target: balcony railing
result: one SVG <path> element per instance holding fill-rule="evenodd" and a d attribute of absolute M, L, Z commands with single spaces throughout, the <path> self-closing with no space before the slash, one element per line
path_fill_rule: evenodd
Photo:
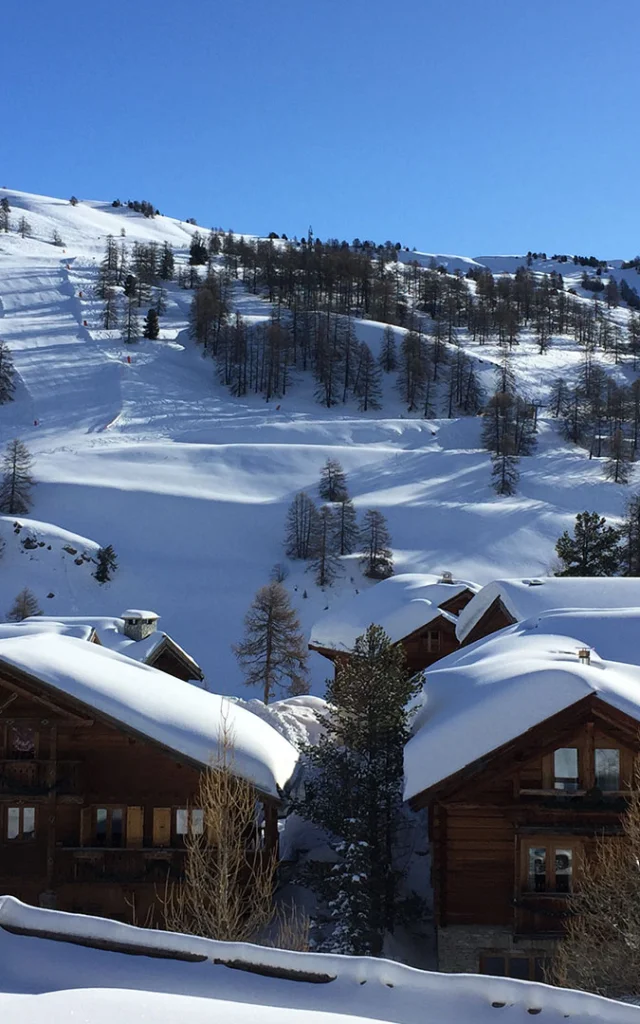
<path fill-rule="evenodd" d="M 515 933 L 520 936 L 543 935 L 553 936 L 562 935 L 565 929 L 567 919 L 571 916 L 571 894 L 544 893 L 523 893 L 514 900 L 515 912 Z"/>
<path fill-rule="evenodd" d="M 81 847 L 83 848 L 59 848 L 56 852 L 56 876 L 58 884 L 77 882 L 99 883 L 104 882 L 127 884 L 138 883 L 164 883 L 168 880 L 177 880 L 182 877 L 184 858 L 184 850 L 170 849 L 143 849 Z"/>
<path fill-rule="evenodd" d="M 79 761 L 55 761 L 55 777 L 52 781 L 50 770 L 50 762 L 38 760 L 18 759 L 0 759 L 0 795 L 17 795 L 31 796 L 46 795 L 53 789 L 60 795 L 79 793 Z"/>

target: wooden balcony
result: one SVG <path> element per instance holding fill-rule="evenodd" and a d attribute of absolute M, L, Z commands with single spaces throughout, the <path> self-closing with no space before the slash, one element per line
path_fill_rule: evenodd
<path fill-rule="evenodd" d="M 53 789 L 60 795 L 78 794 L 80 790 L 80 761 L 55 761 L 54 777 L 52 781 L 51 763 L 43 760 L 11 759 L 0 759 L 0 796 L 45 796 Z"/>
<path fill-rule="evenodd" d="M 56 853 L 56 866 L 55 871 L 57 884 L 77 882 L 98 883 L 102 882 L 128 884 L 139 883 L 164 883 L 167 879 L 178 880 L 183 876 L 184 850 L 162 848 L 144 849 L 92 847 L 76 848 L 57 848 Z"/>
<path fill-rule="evenodd" d="M 566 921 L 571 914 L 571 898 L 569 894 L 546 893 L 523 893 L 514 900 L 515 912 L 515 934 L 519 937 L 537 936 L 538 938 L 547 937 L 559 937 L 564 933 Z"/>

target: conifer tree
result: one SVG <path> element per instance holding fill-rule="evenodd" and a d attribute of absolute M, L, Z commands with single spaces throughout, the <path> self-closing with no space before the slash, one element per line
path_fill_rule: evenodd
<path fill-rule="evenodd" d="M 31 237 L 33 232 L 30 222 L 22 215 L 18 222 L 17 231 L 23 239 L 27 237 Z"/>
<path fill-rule="evenodd" d="M 15 389 L 15 370 L 10 350 L 8 346 L 5 342 L 0 341 L 0 404 L 4 404 L 12 400 Z"/>
<path fill-rule="evenodd" d="M 622 555 L 619 544 L 621 537 L 621 531 L 608 525 L 606 519 L 595 512 L 584 511 L 576 516 L 573 537 L 566 530 L 556 543 L 556 552 L 563 564 L 563 569 L 555 574 L 559 576 L 599 577 L 617 575 L 621 567 Z"/>
<path fill-rule="evenodd" d="M 297 494 L 288 510 L 286 526 L 286 554 L 293 559 L 309 559 L 313 552 L 313 544 L 317 511 L 314 501 L 303 491 Z"/>
<path fill-rule="evenodd" d="M 315 522 L 313 542 L 313 554 L 310 567 L 314 570 L 315 581 L 318 586 L 323 588 L 332 584 L 340 571 L 340 565 L 336 547 L 335 522 L 333 509 L 328 505 L 323 505 L 318 511 Z"/>
<path fill-rule="evenodd" d="M 101 584 L 109 582 L 118 568 L 116 555 L 112 545 L 108 545 L 99 549 L 96 556 L 97 564 L 96 570 L 93 574 L 95 579 Z"/>
<path fill-rule="evenodd" d="M 42 613 L 35 596 L 26 586 L 16 597 L 12 606 L 7 615 L 7 621 L 21 621 L 32 616 L 42 615 Z"/>
<path fill-rule="evenodd" d="M 356 509 L 351 499 L 346 498 L 336 506 L 334 521 L 334 534 L 336 551 L 341 556 L 351 554 L 357 547 L 359 536 L 359 528 L 357 522 Z"/>
<path fill-rule="evenodd" d="M 144 339 L 156 340 L 159 335 L 159 322 L 157 310 L 150 308 L 144 321 L 143 334 Z"/>
<path fill-rule="evenodd" d="M 350 656 L 327 687 L 328 712 L 318 744 L 306 748 L 308 763 L 303 798 L 295 805 L 296 812 L 327 834 L 338 863 L 309 867 L 309 882 L 329 908 L 333 931 L 320 947 L 335 952 L 357 955 L 381 955 L 386 932 L 391 933 L 406 916 L 407 906 L 400 893 L 404 874 L 393 857 L 406 822 L 403 816 L 403 749 L 409 735 L 409 703 L 419 689 L 422 680 L 407 674 L 402 646 L 393 646 L 381 627 L 373 625 L 357 640 Z"/>
<path fill-rule="evenodd" d="M 332 502 L 344 501 L 348 496 L 347 477 L 339 461 L 335 458 L 329 457 L 322 468 L 320 477 L 319 490 L 320 497 L 325 501 Z"/>
<path fill-rule="evenodd" d="M 191 266 L 206 265 L 208 261 L 208 251 L 207 246 L 203 241 L 202 237 L 197 230 L 193 235 L 190 247 L 190 255 L 189 262 Z"/>
<path fill-rule="evenodd" d="M 27 514 L 32 504 L 31 492 L 34 482 L 30 472 L 33 464 L 33 459 L 25 444 L 17 438 L 8 443 L 3 459 L 3 475 L 0 484 L 0 512 L 7 514 Z"/>
<path fill-rule="evenodd" d="M 630 446 L 621 428 L 619 426 L 613 433 L 610 444 L 609 453 L 605 466 L 605 477 L 615 483 L 622 484 L 628 483 L 631 464 L 631 455 Z"/>
<path fill-rule="evenodd" d="M 125 313 L 123 331 L 124 338 L 127 343 L 131 343 L 137 340 L 140 336 L 140 325 L 137 313 L 137 304 L 135 294 L 131 294 L 127 296 L 127 303 L 125 309 Z"/>
<path fill-rule="evenodd" d="M 161 280 L 166 281 L 172 280 L 174 276 L 174 259 L 173 250 L 170 244 L 165 240 L 160 257 L 159 276 Z"/>
<path fill-rule="evenodd" d="M 394 574 L 391 547 L 391 540 L 385 517 L 379 510 L 370 509 L 365 512 L 363 523 L 360 532 L 361 554 L 361 564 L 365 576 L 374 579 L 384 579 Z"/>
<path fill-rule="evenodd" d="M 492 467 L 492 485 L 497 494 L 504 496 L 509 496 L 515 493 L 519 479 L 519 459 L 515 456 L 503 451 L 502 453 L 492 453 L 491 457 Z"/>
<path fill-rule="evenodd" d="M 0 231 L 8 232 L 10 228 L 10 220 L 9 215 L 11 208 L 7 197 L 3 197 L 0 201 Z"/>
<path fill-rule="evenodd" d="M 635 494 L 628 499 L 621 529 L 623 541 L 621 549 L 623 575 L 636 577 L 640 576 L 640 494 Z"/>
<path fill-rule="evenodd" d="M 165 288 L 160 285 L 155 291 L 154 296 L 153 308 L 156 310 L 159 317 L 166 315 L 167 309 L 167 292 Z"/>
<path fill-rule="evenodd" d="M 119 294 L 114 287 L 109 287 L 106 292 L 104 300 L 105 304 L 104 306 L 102 322 L 105 330 L 117 329 L 119 322 L 119 315 L 120 303 Z"/>
<path fill-rule="evenodd" d="M 371 409 L 376 410 L 381 408 L 382 403 L 381 372 L 367 344 L 363 343 L 359 347 L 359 353 L 356 373 L 353 384 L 353 393 L 359 400 L 359 410 L 365 412 Z"/>
<path fill-rule="evenodd" d="M 381 369 L 386 373 L 394 372 L 397 368 L 397 359 L 395 333 L 392 327 L 389 324 L 384 330 L 382 346 L 380 351 L 379 362 Z"/>
<path fill-rule="evenodd" d="M 275 695 L 277 687 L 284 687 L 286 692 L 298 694 L 309 691 L 306 683 L 307 667 L 307 650 L 298 619 L 290 604 L 287 592 L 282 583 L 272 582 L 258 590 L 245 619 L 245 636 L 241 642 L 232 647 L 245 676 L 245 685 L 250 686 L 260 685 L 265 705 Z"/>

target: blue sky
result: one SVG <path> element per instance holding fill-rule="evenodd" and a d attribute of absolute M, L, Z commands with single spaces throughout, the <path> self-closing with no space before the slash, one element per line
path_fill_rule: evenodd
<path fill-rule="evenodd" d="M 510 0 L 406 0 L 401 4 L 369 0 L 93 0 L 30 0 L 2 22 L 0 185 L 47 194 L 93 198 L 148 198 L 165 213 L 239 231 L 305 233 L 310 224 L 318 237 L 390 239 L 420 249 L 476 255 L 533 249 L 626 258 L 640 252 L 638 95 L 640 83 L 640 4 L 635 0 L 524 3 Z"/>

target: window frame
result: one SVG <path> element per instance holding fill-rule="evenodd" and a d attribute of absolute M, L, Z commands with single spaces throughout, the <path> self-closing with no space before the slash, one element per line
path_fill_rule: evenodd
<path fill-rule="evenodd" d="M 109 804 L 96 804 L 91 807 L 91 824 L 90 847 L 97 849 L 125 849 L 127 844 L 127 805 Z M 113 843 L 113 811 L 121 811 L 122 815 L 122 840 L 120 844 L 115 847 Z M 97 824 L 97 814 L 99 810 L 107 810 L 105 843 L 98 843 Z"/>
<path fill-rule="evenodd" d="M 12 845 L 20 843 L 31 843 L 36 840 L 38 825 L 37 804 L 21 803 L 6 803 L 4 807 L 2 835 L 4 845 Z M 9 824 L 9 811 L 16 809 L 19 811 L 19 829 L 18 834 L 14 837 L 10 838 L 8 834 Z M 34 824 L 33 831 L 25 834 L 24 827 L 24 813 L 27 809 L 33 811 L 33 820 Z"/>
<path fill-rule="evenodd" d="M 203 808 L 191 806 L 177 806 L 172 809 L 172 832 L 175 837 L 175 841 L 180 844 L 185 844 L 185 839 L 190 833 L 194 835 L 204 835 L 205 828 Z M 187 817 L 187 828 L 185 832 L 178 831 L 178 814 L 185 813 Z M 193 816 L 195 812 L 202 816 L 202 827 L 196 831 L 192 826 Z"/>
<path fill-rule="evenodd" d="M 545 979 L 536 978 L 536 968 L 539 961 L 548 961 L 552 959 L 548 952 L 538 952 L 534 951 L 517 953 L 506 950 L 486 950 L 479 954 L 478 965 L 478 973 L 484 976 L 514 978 L 521 977 L 510 973 L 509 968 L 511 960 L 527 961 L 528 967 L 529 981 L 540 981 Z M 505 964 L 505 973 L 501 975 L 490 974 L 484 970 L 485 962 L 489 959 L 502 959 Z"/>
<path fill-rule="evenodd" d="M 3 728 L 0 734 L 2 741 L 1 754 L 3 759 L 9 761 L 16 761 L 33 762 L 39 760 L 41 756 L 41 722 L 32 718 L 27 719 L 9 719 L 3 723 Z M 17 729 L 21 728 L 33 730 L 34 735 L 34 753 L 32 757 L 19 757 L 11 756 L 13 752 L 10 747 L 10 733 L 13 728 Z"/>
<path fill-rule="evenodd" d="M 523 834 L 518 837 L 520 846 L 518 864 L 519 895 L 525 897 L 559 899 L 571 897 L 576 879 L 580 872 L 583 854 L 583 841 L 575 836 Z M 546 880 L 545 889 L 540 891 L 530 888 L 529 883 L 530 872 L 529 855 L 530 848 L 544 848 L 546 856 Z M 571 850 L 571 861 L 570 888 L 567 892 L 555 890 L 556 868 L 556 849 Z"/>
<path fill-rule="evenodd" d="M 613 798 L 628 794 L 634 775 L 634 753 L 620 742 L 601 735 L 595 739 L 593 728 L 587 728 L 583 734 L 561 741 L 550 751 L 541 757 L 541 788 L 521 785 L 519 772 L 515 777 L 516 792 L 522 795 L 548 795 L 567 799 L 583 796 L 596 787 L 596 776 L 595 755 L 596 750 L 619 750 L 619 788 L 615 790 L 602 790 L 603 799 Z M 555 785 L 555 754 L 558 749 L 575 748 L 578 752 L 578 776 L 576 789 L 558 789 Z"/>

